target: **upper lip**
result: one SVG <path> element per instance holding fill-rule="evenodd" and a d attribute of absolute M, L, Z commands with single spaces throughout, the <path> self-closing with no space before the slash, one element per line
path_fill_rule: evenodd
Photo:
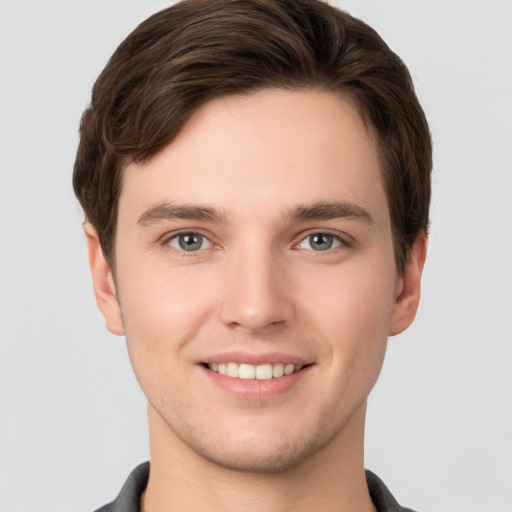
<path fill-rule="evenodd" d="M 225 352 L 209 356 L 197 362 L 203 364 L 236 362 L 240 364 L 244 363 L 253 365 L 272 364 L 282 363 L 285 364 L 291 364 L 303 366 L 312 363 L 313 361 L 295 355 L 279 352 L 256 353 L 237 351 Z"/>

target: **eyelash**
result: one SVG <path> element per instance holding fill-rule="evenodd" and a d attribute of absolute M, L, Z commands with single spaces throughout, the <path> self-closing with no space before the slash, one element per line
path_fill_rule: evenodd
<path fill-rule="evenodd" d="M 179 252 L 183 256 L 189 257 L 192 256 L 196 256 L 200 252 L 211 248 L 217 245 L 206 235 L 197 230 L 193 231 L 190 231 L 183 231 L 175 233 L 170 236 L 166 236 L 161 243 L 163 246 L 170 247 L 174 250 Z M 197 250 L 188 251 L 181 248 L 172 246 L 171 241 L 175 240 L 179 240 L 179 237 L 183 237 L 186 236 L 192 236 L 201 237 L 203 242 L 206 241 L 210 246 L 205 248 L 200 248 Z"/>
<path fill-rule="evenodd" d="M 346 238 L 328 231 L 311 231 L 305 235 L 301 237 L 300 241 L 292 247 L 298 250 L 302 249 L 317 253 L 331 253 L 336 249 L 345 247 L 346 248 L 351 247 L 351 243 Z M 323 250 L 304 249 L 300 245 L 316 236 L 328 237 L 332 239 L 332 243 L 337 245 L 333 246 L 335 247 L 330 246 Z"/>
<path fill-rule="evenodd" d="M 293 244 L 292 249 L 299 250 L 306 250 L 317 254 L 326 253 L 330 253 L 339 248 L 349 248 L 352 246 L 352 242 L 346 239 L 349 237 L 343 237 L 338 234 L 335 234 L 328 231 L 320 231 L 311 231 L 306 234 L 302 234 L 300 240 L 296 243 Z M 197 231 L 183 231 L 173 234 L 164 238 L 161 243 L 164 246 L 170 247 L 186 257 L 195 256 L 199 253 L 205 250 L 218 247 L 207 235 Z M 190 251 L 171 245 L 171 241 L 180 239 L 178 238 L 186 235 L 201 237 L 203 242 L 207 242 L 209 246 L 204 248 L 200 248 Z M 301 244 L 316 236 L 330 237 L 333 241 L 334 247 L 330 246 L 323 250 L 317 250 L 300 247 Z"/>

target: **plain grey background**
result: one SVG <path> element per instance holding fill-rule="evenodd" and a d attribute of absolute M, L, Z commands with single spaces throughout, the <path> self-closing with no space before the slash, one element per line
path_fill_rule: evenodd
<path fill-rule="evenodd" d="M 431 125 L 435 146 L 434 194 L 431 237 L 420 310 L 416 322 L 405 334 L 391 339 L 383 373 L 370 399 L 365 464 L 382 477 L 400 502 L 423 512 L 511 512 L 512 504 L 512 4 L 509 0 L 453 1 L 413 0 L 350 0 L 333 2 L 370 23 L 408 64 Z M 131 468 L 148 457 L 145 401 L 132 375 L 123 340 L 108 334 L 94 302 L 81 226 L 82 215 L 70 185 L 80 115 L 87 104 L 92 84 L 118 43 L 144 18 L 171 3 L 158 0 L 52 0 L 0 0 L 0 512 L 48 512 L 91 511 L 115 497 Z"/>

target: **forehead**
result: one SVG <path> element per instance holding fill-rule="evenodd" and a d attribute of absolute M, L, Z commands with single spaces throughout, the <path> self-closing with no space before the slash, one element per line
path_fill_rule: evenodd
<path fill-rule="evenodd" d="M 353 100 L 333 93 L 314 91 L 289 91 L 277 89 L 260 91 L 252 94 L 222 97 L 211 101 L 199 109 L 170 144 L 144 165 L 131 164 L 126 168 L 120 202 L 120 216 L 126 205 L 142 211 L 159 202 L 198 203 L 221 209 L 229 209 L 262 214 L 278 207 L 285 209 L 321 201 L 349 201 L 367 208 L 385 201 L 378 158 L 373 140 L 366 127 Z"/>

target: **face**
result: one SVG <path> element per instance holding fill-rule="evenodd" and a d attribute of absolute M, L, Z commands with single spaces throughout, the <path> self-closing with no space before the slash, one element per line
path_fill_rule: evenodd
<path fill-rule="evenodd" d="M 201 107 L 170 145 L 144 165 L 129 165 L 125 171 L 117 228 L 115 280 L 101 256 L 94 230 L 89 227 L 88 236 L 96 294 L 110 331 L 126 335 L 129 353 L 138 380 L 149 401 L 150 422 L 161 424 L 157 434 L 218 465 L 242 470 L 277 471 L 297 465 L 346 433 L 350 423 L 361 411 L 382 365 L 388 335 L 402 331 L 412 320 L 417 304 L 425 243 L 414 247 L 403 275 L 396 274 L 389 214 L 376 149 L 352 101 L 329 92 L 268 90 L 248 95 L 219 98 Z"/>

